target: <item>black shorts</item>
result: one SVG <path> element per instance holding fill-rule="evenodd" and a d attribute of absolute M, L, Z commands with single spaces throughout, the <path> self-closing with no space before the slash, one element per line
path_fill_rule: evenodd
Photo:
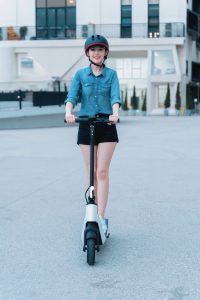
<path fill-rule="evenodd" d="M 96 124 L 95 127 L 95 139 L 94 144 L 97 145 L 100 143 L 109 142 L 118 142 L 118 136 L 116 126 L 115 124 L 107 125 L 109 124 Z M 90 131 L 89 124 L 80 123 L 79 126 L 77 142 L 77 144 L 90 145 Z"/>

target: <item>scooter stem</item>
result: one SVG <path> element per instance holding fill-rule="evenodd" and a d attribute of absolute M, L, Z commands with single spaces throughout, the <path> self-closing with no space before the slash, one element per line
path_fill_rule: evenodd
<path fill-rule="evenodd" d="M 90 125 L 90 187 L 94 187 L 94 136 L 95 126 L 92 122 Z M 93 189 L 92 194 L 93 194 L 91 198 L 91 194 L 90 196 L 90 200 L 93 200 L 95 202 L 94 190 Z"/>

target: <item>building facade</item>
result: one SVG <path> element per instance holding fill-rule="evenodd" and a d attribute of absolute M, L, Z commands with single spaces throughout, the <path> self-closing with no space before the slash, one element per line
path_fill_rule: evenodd
<path fill-rule="evenodd" d="M 199 102 L 200 61 L 200 4 L 199 0 L 118 0 L 28 0 L 7 0 L 5 5 L 5 0 L 0 0 L 0 91 L 28 90 L 27 91 L 66 89 L 69 85 L 77 69 L 88 64 L 83 48 L 84 40 L 92 33 L 105 35 L 109 39 L 110 51 L 107 65 L 116 69 L 119 77 L 122 96 L 127 93 L 129 104 L 135 87 L 140 109 L 146 93 L 147 97 L 147 112 L 155 114 L 163 112 L 167 87 L 169 83 L 171 95 L 171 113 L 175 113 L 175 98 L 178 83 L 180 83 L 181 105 L 186 108 L 188 93 L 186 87 L 190 87 L 193 101 Z"/>

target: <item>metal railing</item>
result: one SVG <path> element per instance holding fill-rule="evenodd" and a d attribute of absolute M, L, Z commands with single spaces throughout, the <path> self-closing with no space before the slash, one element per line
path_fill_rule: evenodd
<path fill-rule="evenodd" d="M 168 38 L 177 37 L 185 37 L 185 23 L 176 23 L 160 23 L 156 32 L 151 32 L 150 28 L 149 28 L 147 23 L 135 23 L 130 27 L 123 27 L 119 24 L 98 24 L 78 25 L 74 26 L 54 27 L 44 27 L 40 26 L 34 27 L 27 26 L 17 27 L 0 27 L 0 40 L 7 40 L 11 41 L 16 40 L 46 40 L 83 39 L 87 38 L 90 34 L 100 34 L 104 35 L 108 38 L 149 38 L 153 37 L 155 38 L 164 37 Z"/>

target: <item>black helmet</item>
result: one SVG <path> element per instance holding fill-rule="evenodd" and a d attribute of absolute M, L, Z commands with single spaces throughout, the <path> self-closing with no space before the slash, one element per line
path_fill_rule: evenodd
<path fill-rule="evenodd" d="M 100 46 L 105 47 L 105 49 L 109 51 L 109 46 L 108 42 L 106 38 L 100 35 L 96 35 L 94 34 L 90 36 L 86 39 L 84 49 L 85 47 L 85 51 L 86 53 L 89 49 L 90 48 L 94 46 Z"/>

